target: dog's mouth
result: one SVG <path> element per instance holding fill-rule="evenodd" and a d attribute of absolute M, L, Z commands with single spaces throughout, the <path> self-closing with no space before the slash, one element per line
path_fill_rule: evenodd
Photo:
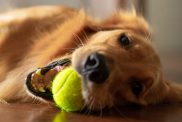
<path fill-rule="evenodd" d="M 52 86 L 52 82 L 57 73 L 69 66 L 71 65 L 71 59 L 67 59 L 58 60 L 47 65 L 47 66 L 40 68 L 38 68 L 34 71 L 29 74 L 26 79 L 26 86 L 29 92 L 38 97 L 44 100 L 49 101 L 53 101 Z M 78 69 L 75 67 L 74 67 L 77 72 L 81 75 L 83 82 L 84 85 L 86 83 L 84 82 L 89 82 L 93 84 L 95 84 L 102 85 L 108 78 L 110 73 L 109 68 L 105 62 L 106 60 L 104 56 L 98 53 L 94 53 L 85 58 L 87 59 L 82 61 L 84 62 L 84 66 L 82 66 Z M 83 85 L 83 95 L 84 99 L 86 99 L 92 94 L 88 95 L 84 94 L 89 88 Z M 102 98 L 101 100 L 95 99 L 94 103 L 99 105 L 100 107 L 103 102 L 108 101 Z M 87 104 L 91 104 L 89 100 Z M 99 93 L 98 96 L 102 94 L 104 93 Z M 103 96 L 107 96 L 109 95 L 105 95 Z"/>

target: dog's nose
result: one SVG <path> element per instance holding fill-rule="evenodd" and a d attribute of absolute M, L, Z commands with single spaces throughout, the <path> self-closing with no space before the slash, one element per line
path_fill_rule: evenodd
<path fill-rule="evenodd" d="M 89 55 L 85 61 L 84 66 L 84 74 L 86 77 L 86 78 L 95 83 L 102 83 L 108 78 L 109 74 L 109 67 L 107 66 L 105 57 L 101 54 L 97 53 L 93 53 Z"/>

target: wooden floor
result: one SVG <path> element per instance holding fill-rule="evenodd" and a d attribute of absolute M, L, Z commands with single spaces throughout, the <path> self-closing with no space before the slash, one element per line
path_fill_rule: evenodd
<path fill-rule="evenodd" d="M 28 104 L 10 104 L 12 105 L 4 104 L 0 104 L 0 122 L 182 122 L 182 105 L 167 105 L 153 106 L 141 108 L 139 107 L 131 107 L 119 108 L 116 110 L 112 110 L 108 112 L 101 112 L 93 114 L 86 112 L 88 113 L 70 113 L 62 112 L 58 109 L 54 107 L 42 105 Z"/>

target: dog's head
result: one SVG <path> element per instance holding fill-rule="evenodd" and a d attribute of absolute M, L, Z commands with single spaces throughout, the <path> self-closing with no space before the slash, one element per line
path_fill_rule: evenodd
<path fill-rule="evenodd" d="M 146 105 L 154 102 L 152 97 L 155 96 L 159 89 L 164 86 L 161 84 L 162 79 L 161 66 L 159 58 L 151 43 L 150 31 L 147 24 L 143 18 L 132 14 L 124 13 L 120 13 L 108 20 L 100 24 L 99 27 L 93 27 L 96 28 L 100 28 L 96 32 L 87 38 L 87 42 L 81 47 L 75 50 L 72 56 L 72 64 L 74 68 L 78 71 L 83 80 L 83 94 L 86 104 L 92 109 L 99 109 L 105 107 L 110 107 L 114 105 L 123 104 L 133 103 L 135 104 Z M 159 102 L 155 98 L 155 102 Z M 150 95 L 150 99 L 148 98 Z"/>
<path fill-rule="evenodd" d="M 145 105 L 171 101 L 182 101 L 181 93 L 182 89 L 171 84 L 163 79 L 162 70 L 160 60 L 153 46 L 150 31 L 147 22 L 141 17 L 134 14 L 121 12 L 110 18 L 105 21 L 100 22 L 96 22 L 87 17 L 86 18 L 82 11 L 81 14 L 71 19 L 60 27 L 55 34 L 50 34 L 51 39 L 53 38 L 57 39 L 40 54 L 47 54 L 45 55 L 39 55 L 39 64 L 45 64 L 41 62 L 50 62 L 51 59 L 56 57 L 55 61 L 62 57 L 67 51 L 62 49 L 65 48 L 71 49 L 77 46 L 75 43 L 81 43 L 78 48 L 71 53 L 71 64 L 80 75 L 82 79 L 82 92 L 86 105 L 91 109 L 97 110 L 107 107 L 130 104 L 134 104 Z M 42 68 L 47 82 L 47 75 L 49 79 L 55 76 L 57 72 L 55 67 L 60 61 L 52 63 L 46 67 Z M 38 94 L 33 87 L 27 87 L 34 95 L 47 99 L 53 99 L 49 89 L 48 90 L 49 95 L 47 97 L 47 92 Z M 27 81 L 27 86 L 32 86 L 30 77 Z M 48 85 L 44 84 L 43 85 L 46 89 L 50 87 L 49 80 Z M 60 32 L 63 36 L 59 36 Z M 49 37 L 47 42 L 50 42 Z M 35 81 L 40 79 L 35 78 Z M 42 81 L 39 85 L 42 86 Z M 53 69 L 53 73 L 50 69 Z"/>

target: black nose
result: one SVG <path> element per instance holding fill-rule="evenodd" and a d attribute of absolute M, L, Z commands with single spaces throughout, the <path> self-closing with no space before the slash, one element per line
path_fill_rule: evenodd
<path fill-rule="evenodd" d="M 84 74 L 86 77 L 88 79 L 93 82 L 98 83 L 102 83 L 108 78 L 109 74 L 109 69 L 106 63 L 106 59 L 105 58 L 102 54 L 96 53 L 91 53 L 93 54 L 89 55 L 85 61 L 84 66 Z"/>

